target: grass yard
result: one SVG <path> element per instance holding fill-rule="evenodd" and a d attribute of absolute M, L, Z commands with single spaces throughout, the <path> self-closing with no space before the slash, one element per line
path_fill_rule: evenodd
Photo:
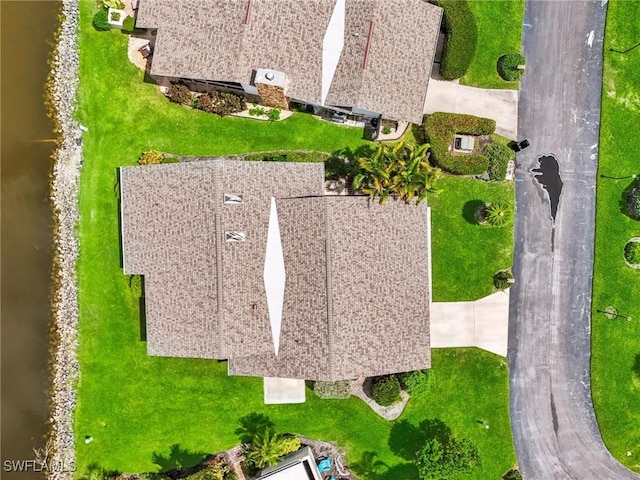
<path fill-rule="evenodd" d="M 592 359 L 592 390 L 596 414 L 604 441 L 613 455 L 628 467 L 640 473 L 640 271 L 627 267 L 623 259 L 623 248 L 629 238 L 640 235 L 640 222 L 631 219 L 621 212 L 622 191 L 631 183 L 631 179 L 617 180 L 598 177 L 595 258 L 593 292 Z M 620 1 L 611 1 L 608 5 L 604 52 L 605 57 L 602 102 L 602 113 L 599 149 L 599 174 L 618 177 L 640 174 L 640 163 L 634 135 L 629 136 L 629 132 L 637 132 L 640 119 L 640 48 L 625 54 L 611 52 L 610 48 L 625 50 L 640 42 L 640 4 Z M 595 310 L 603 310 L 609 305 L 614 306 L 620 314 L 632 317 L 632 322 L 620 319 L 611 320 Z"/>
<path fill-rule="evenodd" d="M 513 184 L 509 182 L 501 183 L 488 183 L 472 179 L 447 176 L 436 185 L 443 190 L 440 194 L 429 196 L 428 202 L 432 209 L 432 215 L 433 297 L 434 301 L 447 301 L 476 300 L 492 293 L 493 286 L 492 277 L 499 270 L 512 267 L 513 251 L 513 223 L 503 227 L 492 227 L 475 224 L 473 217 L 476 208 L 486 202 L 504 202 L 513 208 L 514 202 Z"/>
<path fill-rule="evenodd" d="M 512 52 L 520 52 L 524 13 L 524 0 L 469 0 L 470 7 L 476 18 L 478 29 L 477 47 L 474 58 L 466 75 L 460 79 L 462 84 L 476 87 L 498 89 L 517 89 L 520 82 L 506 82 L 498 75 L 496 67 L 498 58 L 504 54 Z"/>
<path fill-rule="evenodd" d="M 320 401 L 309 391 L 307 404 L 287 406 L 265 406 L 262 401 L 262 381 L 255 378 L 227 377 L 225 362 L 172 358 L 147 357 L 145 343 L 140 341 L 139 307 L 120 268 L 116 184 L 116 167 L 134 163 L 142 151 L 153 149 L 187 155 L 224 154 L 287 148 L 329 151 L 362 145 L 361 131 L 322 122 L 300 113 L 282 122 L 271 123 L 210 115 L 169 103 L 152 85 L 142 82 L 143 74 L 126 61 L 126 37 L 117 31 L 98 33 L 90 25 L 95 2 L 81 2 L 79 121 L 89 129 L 84 138 L 85 161 L 81 178 L 79 231 L 81 251 L 78 267 L 80 315 L 79 338 L 80 376 L 75 424 L 78 478 L 85 476 L 91 464 L 123 472 L 158 471 L 198 462 L 204 454 L 225 449 L 239 442 L 235 431 L 238 419 L 254 411 L 269 415 L 280 431 L 293 432 L 337 442 L 347 450 L 347 461 L 364 480 L 417 479 L 408 454 L 425 434 L 416 431 L 417 424 L 432 430 L 443 422 L 455 435 L 470 438 L 479 448 L 484 467 L 466 479 L 498 478 L 516 462 L 508 415 L 508 373 L 505 359 L 476 349 L 433 350 L 434 385 L 426 395 L 413 398 L 401 419 L 392 423 L 382 420 L 358 399 Z M 448 266 L 465 264 L 455 255 L 468 245 L 461 206 L 468 196 L 488 198 L 487 187 L 508 196 L 509 187 L 447 178 L 442 185 L 445 191 L 433 201 L 435 230 L 452 229 L 434 249 L 442 252 Z M 472 281 L 466 267 L 455 292 L 466 297 Z M 487 430 L 478 421 L 485 421 L 492 427 Z M 91 443 L 83 442 L 86 436 L 94 437 Z M 454 282 L 447 280 L 437 291 Z M 459 246 L 447 250 L 445 243 Z"/>

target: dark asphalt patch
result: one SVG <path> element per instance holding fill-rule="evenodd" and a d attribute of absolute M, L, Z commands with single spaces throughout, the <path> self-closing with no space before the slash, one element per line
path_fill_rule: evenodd
<path fill-rule="evenodd" d="M 554 225 L 563 184 L 559 172 L 559 164 L 555 157 L 551 155 L 546 155 L 538 158 L 539 168 L 532 169 L 532 172 L 536 173 L 535 177 L 537 181 L 547 193 L 549 198 L 551 211 L 550 216 Z"/>

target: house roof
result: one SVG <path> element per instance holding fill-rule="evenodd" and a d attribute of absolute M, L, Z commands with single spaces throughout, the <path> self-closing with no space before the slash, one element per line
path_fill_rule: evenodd
<path fill-rule="evenodd" d="M 270 196 L 320 195 L 323 191 L 323 164 L 260 162 L 250 162 L 227 159 L 219 159 L 141 167 L 122 167 L 120 171 L 123 254 L 123 266 L 126 274 L 144 274 L 147 347 L 150 355 L 210 358 L 224 358 L 256 352 L 273 350 L 263 276 L 265 248 L 270 209 Z M 225 193 L 242 194 L 244 203 L 239 205 L 227 205 L 223 203 Z M 245 232 L 246 240 L 241 243 L 225 242 L 225 232 Z"/>
<path fill-rule="evenodd" d="M 395 2 L 380 0 L 316 0 L 307 2 L 296 0 L 191 0 L 187 2 L 176 2 L 172 0 L 140 0 L 136 23 L 138 27 L 158 29 L 151 73 L 164 76 L 227 81 L 249 84 L 256 69 L 263 68 L 284 72 L 287 76 L 287 95 L 292 98 L 321 105 L 323 75 L 330 66 L 323 65 L 324 43 L 334 8 L 345 3 L 343 47 L 325 103 L 329 105 L 356 107 L 381 113 L 385 117 L 420 123 L 442 15 L 442 9 L 422 0 L 402 0 Z M 336 48 L 336 42 L 331 42 L 331 48 Z"/>
<path fill-rule="evenodd" d="M 275 356 L 273 352 L 229 359 L 229 373 L 235 375 L 264 375 L 277 377 L 332 381 L 422 369 L 430 365 L 428 312 L 429 308 L 428 234 L 427 208 L 425 204 L 411 205 L 392 200 L 383 205 L 361 196 L 328 196 L 324 197 L 279 199 L 277 203 L 287 275 L 279 353 Z"/>
<path fill-rule="evenodd" d="M 410 205 L 393 199 L 383 206 L 362 196 L 323 196 L 323 164 L 216 160 L 138 167 L 122 167 L 120 174 L 124 273 L 145 275 L 146 313 L 148 353 L 155 355 L 229 359 L 229 374 L 327 380 L 337 380 L 428 368 L 430 364 L 428 311 L 429 303 L 428 221 L 426 204 Z M 281 255 L 284 271 L 284 284 L 279 327 L 273 321 L 275 301 L 269 297 L 269 282 L 281 280 L 279 275 L 271 276 L 264 264 L 271 256 L 274 218 Z M 243 204 L 224 204 L 225 194 L 242 195 Z M 244 242 L 226 242 L 226 233 L 234 231 L 244 235 Z M 277 357 L 273 345 L 279 344 Z"/>

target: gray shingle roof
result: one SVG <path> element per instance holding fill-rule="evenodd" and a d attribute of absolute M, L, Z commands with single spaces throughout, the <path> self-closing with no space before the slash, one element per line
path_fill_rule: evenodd
<path fill-rule="evenodd" d="M 410 205 L 393 200 L 382 206 L 366 197 L 323 196 L 323 164 L 242 161 L 223 159 L 139 167 L 122 167 L 120 173 L 124 273 L 145 275 L 147 337 L 148 353 L 154 355 L 229 359 L 229 374 L 329 380 L 344 379 L 420 369 L 430 365 L 428 312 L 429 308 L 428 226 L 426 205 Z M 271 196 L 276 198 L 286 277 L 279 354 L 275 357 L 263 277 Z M 239 244 L 223 241 L 227 231 L 242 231 L 247 239 Z M 243 204 L 229 205 L 223 203 L 224 194 L 243 194 Z"/>
<path fill-rule="evenodd" d="M 318 105 L 321 100 L 323 40 L 336 0 L 186 0 L 179 2 L 172 0 L 140 0 L 136 26 L 158 29 L 151 72 L 157 75 L 249 83 L 255 69 L 264 68 L 285 72 L 288 79 L 287 96 Z M 330 105 L 357 107 L 379 112 L 386 117 L 420 123 L 442 15 L 442 9 L 422 0 L 402 0 L 391 2 L 383 0 L 346 0 L 344 49 L 326 103 Z M 372 22 L 371 38 L 366 66 L 363 70 L 365 52 Z M 249 4 L 249 17 L 245 24 Z"/>
<path fill-rule="evenodd" d="M 277 201 L 287 277 L 280 348 L 277 358 L 272 352 L 229 360 L 229 373 L 237 375 L 260 375 L 318 380 L 338 380 L 422 369 L 430 366 L 428 311 L 429 307 L 427 243 L 427 205 L 408 205 L 400 201 L 391 201 L 382 206 L 365 196 L 282 199 Z"/>
<path fill-rule="evenodd" d="M 124 269 L 126 274 L 143 274 L 145 278 L 147 341 L 148 352 L 152 355 L 210 358 L 225 358 L 273 349 L 263 283 L 264 254 L 271 196 L 321 195 L 323 191 L 323 164 L 256 162 L 223 159 L 142 167 L 123 167 L 120 171 Z M 244 231 L 247 240 L 241 244 L 224 242 L 225 231 Z M 245 196 L 243 205 L 223 205 L 224 193 L 240 193 Z"/>

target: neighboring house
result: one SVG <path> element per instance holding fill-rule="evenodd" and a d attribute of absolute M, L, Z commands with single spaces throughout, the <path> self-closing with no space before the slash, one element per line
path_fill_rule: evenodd
<path fill-rule="evenodd" d="M 425 99 L 441 23 L 442 9 L 422 0 L 312 0 L 193 0 L 186 2 L 171 0 L 140 0 L 136 23 L 136 27 L 157 29 L 151 75 L 190 80 L 244 91 L 261 97 L 265 106 L 286 107 L 289 98 L 304 103 L 341 108 L 353 113 L 421 123 Z"/>
<path fill-rule="evenodd" d="M 250 162 L 221 158 L 194 162 L 120 168 L 123 267 L 126 274 L 144 274 L 147 349 L 150 355 L 228 359 L 229 374 L 333 381 L 422 369 L 430 366 L 429 320 L 430 276 L 428 207 L 391 200 L 384 206 L 363 196 L 324 196 L 324 165 L 320 163 Z"/>

